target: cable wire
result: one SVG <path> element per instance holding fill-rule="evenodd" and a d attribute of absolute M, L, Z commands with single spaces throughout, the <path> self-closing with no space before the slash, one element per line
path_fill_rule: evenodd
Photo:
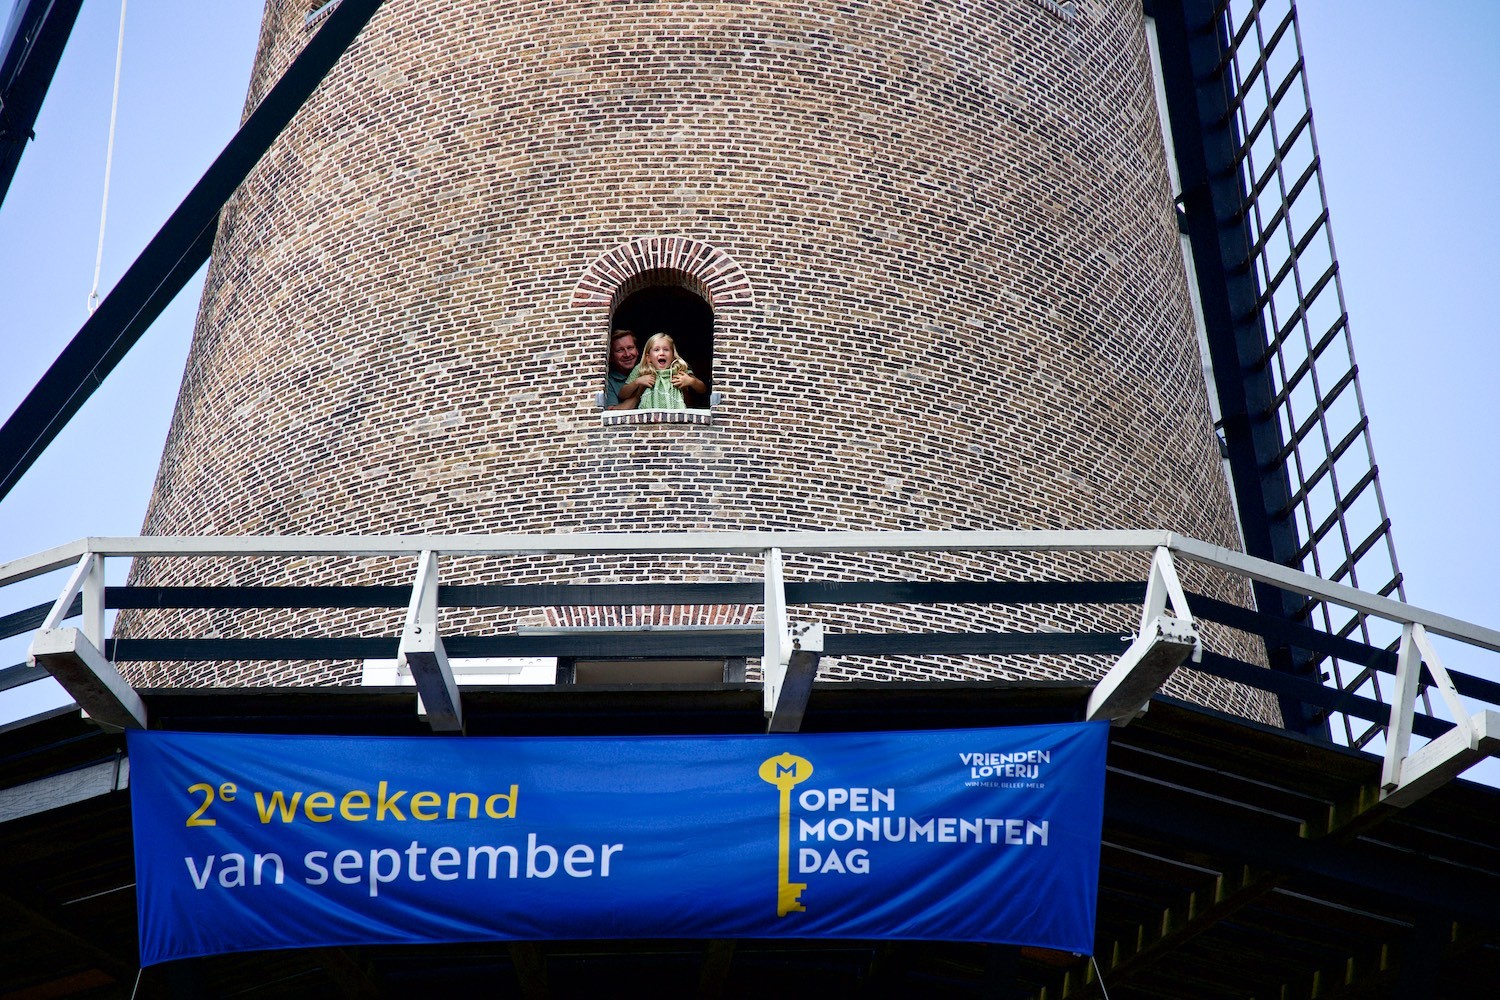
<path fill-rule="evenodd" d="M 1097 958 L 1091 955 L 1090 957 L 1103 999 L 1104 1000 L 1109 1000 L 1109 996 L 1103 980 L 1102 973 L 1097 962 Z"/>
<path fill-rule="evenodd" d="M 104 246 L 113 152 L 114 146 L 123 51 L 127 0 L 121 0 L 121 6 L 107 147 L 99 235 L 92 285 L 87 301 L 87 311 L 91 316 L 99 303 L 99 286 Z"/>

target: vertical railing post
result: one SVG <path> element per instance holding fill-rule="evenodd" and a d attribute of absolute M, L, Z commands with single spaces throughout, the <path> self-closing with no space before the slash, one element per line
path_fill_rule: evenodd
<path fill-rule="evenodd" d="M 779 548 L 770 548 L 765 555 L 764 600 L 764 638 L 762 664 L 764 691 L 764 711 L 769 715 L 775 710 L 790 653 L 790 640 L 784 588 L 782 552 Z"/>
<path fill-rule="evenodd" d="M 1471 714 L 1421 623 L 1404 624 L 1401 646 L 1398 656 L 1397 703 L 1393 705 L 1382 772 L 1381 801 L 1403 808 L 1500 749 L 1500 713 L 1486 710 Z M 1454 726 L 1412 753 L 1410 747 L 1420 676 L 1424 665 L 1452 715 Z"/>
<path fill-rule="evenodd" d="M 64 589 L 33 639 L 27 656 L 30 661 L 47 669 L 89 716 L 102 726 L 117 728 L 146 728 L 146 709 L 138 695 L 103 654 L 105 641 L 104 556 L 88 550 L 79 560 Z M 82 628 L 65 628 L 62 623 L 68 618 L 74 598 L 80 596 L 82 603 Z"/>
<path fill-rule="evenodd" d="M 432 728 L 440 732 L 461 732 L 463 728 L 461 697 L 439 632 L 438 613 L 438 552 L 424 549 L 419 556 L 412 596 L 398 651 L 398 668 L 403 665 L 410 671 L 419 694 L 419 704 Z"/>
<path fill-rule="evenodd" d="M 82 603 L 82 633 L 94 647 L 102 652 L 105 646 L 105 557 L 98 553 L 89 553 L 86 557 L 88 567 L 84 576 L 81 589 Z"/>
<path fill-rule="evenodd" d="M 1396 682 L 1390 707 L 1390 722 L 1387 732 L 1381 784 L 1382 790 L 1388 793 L 1400 786 L 1402 765 L 1409 751 L 1416 699 L 1423 657 L 1414 640 L 1414 631 L 1418 626 L 1411 623 L 1404 623 L 1398 653 Z"/>
<path fill-rule="evenodd" d="M 1138 632 L 1130 646 L 1094 687 L 1086 707 L 1085 718 L 1089 720 L 1106 719 L 1117 725 L 1124 725 L 1148 707 L 1151 698 L 1177 668 L 1190 657 L 1197 663 L 1202 657 L 1202 642 L 1189 611 L 1186 599 L 1169 548 L 1162 546 L 1155 549 L 1149 569 L 1145 596 Z"/>

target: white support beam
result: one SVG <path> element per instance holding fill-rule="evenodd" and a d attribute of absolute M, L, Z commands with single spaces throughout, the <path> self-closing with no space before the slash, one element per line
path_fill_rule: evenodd
<path fill-rule="evenodd" d="M 46 669 L 93 720 L 103 726 L 117 729 L 146 727 L 147 714 L 145 706 L 135 691 L 119 674 L 112 663 L 77 628 L 41 628 L 34 638 L 29 651 L 29 661 Z"/>
<path fill-rule="evenodd" d="M 1458 775 L 1487 756 L 1500 756 L 1500 713 L 1488 710 L 1470 714 L 1422 625 L 1409 623 L 1404 627 L 1398 655 L 1396 680 L 1382 772 L 1382 802 L 1399 807 L 1407 806 Z M 1456 722 L 1452 729 L 1413 752 L 1410 747 L 1416 699 L 1424 663 Z"/>
<path fill-rule="evenodd" d="M 76 560 L 73 571 L 42 624 L 42 629 L 57 629 L 68 617 L 68 611 L 75 597 L 83 596 L 82 616 L 84 624 L 84 633 L 99 649 L 103 646 L 104 592 L 103 555 L 86 551 Z"/>
<path fill-rule="evenodd" d="M 1141 632 L 1145 631 L 1151 622 L 1160 616 L 1169 608 L 1173 616 L 1191 623 L 1191 616 L 1185 594 L 1176 571 L 1170 551 L 1163 546 L 1155 550 L 1148 573 L 1147 589 L 1140 621 Z"/>
<path fill-rule="evenodd" d="M 1191 656 L 1201 653 L 1201 640 L 1191 620 L 1184 620 L 1168 615 L 1160 615 L 1141 631 L 1127 650 L 1096 685 L 1087 704 L 1086 719 L 1090 721 L 1105 719 L 1123 726 L 1145 709 L 1152 696 L 1175 670 Z"/>
<path fill-rule="evenodd" d="M 105 642 L 105 587 L 104 554 L 85 549 L 78 559 L 73 572 L 33 640 L 28 656 L 30 664 L 43 666 L 69 693 L 87 715 L 106 729 L 146 728 L 146 709 L 135 691 L 119 674 L 112 663 L 101 652 Z M 81 628 L 62 628 L 74 598 L 82 595 Z"/>
<path fill-rule="evenodd" d="M 1391 694 L 1391 716 L 1386 735 L 1381 787 L 1383 796 L 1398 788 L 1401 782 L 1402 765 L 1408 754 L 1413 723 L 1416 697 L 1419 689 L 1422 661 L 1422 655 L 1415 641 L 1415 632 L 1420 626 L 1407 623 L 1403 628 L 1398 652 L 1396 682 Z"/>
<path fill-rule="evenodd" d="M 804 717 L 812 686 L 816 676 L 823 650 L 823 632 L 820 625 L 807 625 L 799 628 L 792 640 L 792 647 L 777 698 L 771 712 L 767 732 L 795 732 L 799 730 Z"/>
<path fill-rule="evenodd" d="M 398 652 L 398 668 L 403 665 L 409 670 L 419 693 L 419 712 L 424 713 L 432 730 L 440 732 L 461 732 L 463 727 L 461 701 L 456 681 L 438 629 L 438 553 L 429 550 L 421 552 L 411 601 Z"/>
<path fill-rule="evenodd" d="M 1383 793 L 1382 802 L 1404 808 L 1454 778 L 1486 757 L 1500 756 L 1500 712 L 1484 710 L 1467 717 L 1465 724 L 1458 726 L 1405 757 L 1401 763 L 1399 785 L 1394 789 Z"/>
<path fill-rule="evenodd" d="M 782 554 L 780 548 L 769 548 L 765 553 L 764 598 L 764 636 L 762 662 L 763 688 L 763 709 L 767 716 L 772 715 L 780 698 L 792 647 L 785 597 Z"/>
<path fill-rule="evenodd" d="M 1091 694 L 1086 711 L 1088 721 L 1105 719 L 1123 726 L 1145 709 L 1151 697 L 1177 668 L 1190 657 L 1196 662 L 1202 658 L 1202 643 L 1191 614 L 1169 550 L 1163 546 L 1155 551 L 1149 572 L 1139 631 L 1129 648 L 1098 683 Z"/>

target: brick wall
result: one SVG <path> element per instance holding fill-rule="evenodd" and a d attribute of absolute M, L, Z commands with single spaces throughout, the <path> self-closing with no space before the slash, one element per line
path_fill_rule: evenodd
<path fill-rule="evenodd" d="M 755 0 L 389 1 L 223 214 L 177 412 L 144 530 L 149 533 L 341 533 L 790 528 L 1166 528 L 1235 548 L 1236 536 L 1199 371 L 1137 0 L 1094 0 L 1065 8 L 1032 0 Z M 594 406 L 609 327 L 610 282 L 635 274 L 626 248 L 696 248 L 668 261 L 704 287 L 732 288 L 715 303 L 715 388 L 725 394 L 709 425 L 603 424 Z M 792 567 L 807 576 L 964 578 L 1144 575 L 1144 562 L 880 556 Z M 744 562 L 558 560 L 457 565 L 461 580 L 745 579 Z M 829 614 L 832 627 L 948 629 L 1095 626 L 1094 608 L 1043 616 L 972 608 Z M 1100 664 L 968 660 L 832 665 L 834 676 L 1075 676 Z M 270 0 L 250 105 L 307 40 L 306 2 Z M 272 634 L 313 625 L 243 614 L 125 617 L 122 635 L 185 627 L 218 634 Z M 355 667 L 228 666 L 140 674 L 183 682 L 351 680 Z M 193 572 L 244 583 L 340 578 L 346 565 L 277 567 L 219 562 Z M 1182 680 L 1177 691 L 1268 718 L 1275 713 L 1262 697 Z M 1238 601 L 1244 589 L 1205 575 L 1187 584 Z M 393 632 L 389 616 L 352 616 L 338 628 Z M 138 582 L 180 582 L 182 567 L 140 566 Z M 464 627 L 506 628 L 511 618 L 455 615 Z M 1228 634 L 1214 640 L 1248 658 L 1254 644 Z"/>

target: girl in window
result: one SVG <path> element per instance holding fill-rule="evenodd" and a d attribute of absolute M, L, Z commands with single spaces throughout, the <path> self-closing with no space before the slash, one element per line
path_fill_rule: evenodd
<path fill-rule="evenodd" d="M 622 399 L 639 394 L 639 409 L 686 409 L 683 389 L 701 393 L 706 391 L 706 384 L 692 373 L 686 362 L 679 356 L 673 339 L 665 333 L 657 333 L 647 340 L 642 352 L 642 360 L 631 373 L 625 388 L 620 393 Z"/>

